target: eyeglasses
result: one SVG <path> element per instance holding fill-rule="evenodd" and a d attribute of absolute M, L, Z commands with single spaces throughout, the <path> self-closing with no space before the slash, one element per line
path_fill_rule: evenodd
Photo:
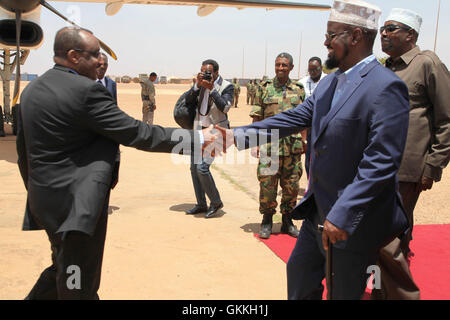
<path fill-rule="evenodd" d="M 76 48 L 72 49 L 79 52 L 86 52 L 90 55 L 96 58 L 98 58 L 100 56 L 100 52 L 99 50 L 97 51 L 91 51 L 83 49 Z"/>
<path fill-rule="evenodd" d="M 346 31 L 345 31 L 338 33 L 329 33 L 325 34 L 326 40 L 331 42 L 334 38 L 345 33 L 348 33 L 347 29 Z"/>
<path fill-rule="evenodd" d="M 408 31 L 412 29 L 412 28 L 405 27 L 397 25 L 391 24 L 389 25 L 388 25 L 380 27 L 380 35 L 384 31 L 391 33 L 395 31 L 395 30 L 402 29 Z"/>
<path fill-rule="evenodd" d="M 320 67 L 316 67 L 318 68 L 308 69 L 308 72 L 318 72 L 322 71 L 322 68 Z"/>

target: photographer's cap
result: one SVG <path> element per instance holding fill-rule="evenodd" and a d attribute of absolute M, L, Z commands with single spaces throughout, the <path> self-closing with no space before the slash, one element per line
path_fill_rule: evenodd
<path fill-rule="evenodd" d="M 420 15 L 413 11 L 408 9 L 398 8 L 393 8 L 388 16 L 385 21 L 395 21 L 403 24 L 413 29 L 418 33 L 420 33 L 421 23 L 422 25 L 422 19 Z"/>
<path fill-rule="evenodd" d="M 341 23 L 365 28 L 373 30 L 378 30 L 378 22 L 381 15 L 381 9 L 376 6 L 361 0 L 335 0 L 332 8 L 330 16 L 328 21 Z"/>

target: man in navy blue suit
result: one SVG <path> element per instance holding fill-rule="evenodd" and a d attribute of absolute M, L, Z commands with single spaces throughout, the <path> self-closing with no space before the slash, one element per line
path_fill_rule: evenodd
<path fill-rule="evenodd" d="M 377 7 L 360 0 L 343 1 L 335 1 L 328 21 L 325 45 L 328 50 L 327 68 L 340 68 L 321 81 L 310 98 L 295 108 L 251 125 L 228 130 L 216 127 L 226 139 L 226 146 L 234 144 L 241 150 L 269 140 L 274 129 L 278 130 L 277 139 L 311 127 L 311 158 L 309 187 L 304 197 L 291 214 L 294 219 L 304 219 L 296 245 L 287 264 L 288 299 L 320 299 L 322 295 L 322 281 L 325 276 L 326 253 L 329 240 L 333 247 L 333 299 L 360 299 L 365 289 L 370 270 L 374 270 L 377 255 L 380 248 L 396 237 L 402 235 L 409 226 L 400 198 L 397 175 L 407 137 L 409 104 L 407 87 L 396 75 L 378 62 L 372 52 L 381 12 Z M 318 225 L 324 226 L 321 233 Z"/>

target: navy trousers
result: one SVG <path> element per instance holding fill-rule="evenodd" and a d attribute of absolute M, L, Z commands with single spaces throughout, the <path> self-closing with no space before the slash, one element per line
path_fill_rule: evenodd
<path fill-rule="evenodd" d="M 323 247 L 321 234 L 310 220 L 305 220 L 302 225 L 296 244 L 287 264 L 287 274 L 288 300 L 306 300 L 321 299 L 323 287 L 321 283 L 325 277 L 326 265 L 326 252 Z M 360 300 L 366 288 L 368 278 L 371 274 L 367 272 L 368 267 L 376 264 L 376 251 L 363 253 L 349 251 L 333 247 L 333 260 L 334 286 L 332 299 L 337 300 Z"/>

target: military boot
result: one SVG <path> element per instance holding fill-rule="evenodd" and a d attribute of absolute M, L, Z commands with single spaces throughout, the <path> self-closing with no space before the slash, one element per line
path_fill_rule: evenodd
<path fill-rule="evenodd" d="M 284 214 L 282 216 L 282 220 L 281 233 L 284 233 L 296 238 L 298 237 L 299 233 L 299 232 L 293 223 L 291 218 L 288 215 Z"/>
<path fill-rule="evenodd" d="M 273 219 L 273 214 L 265 214 L 264 213 L 263 218 L 261 225 L 261 229 L 259 233 L 259 237 L 263 239 L 267 239 L 271 237 L 270 236 L 272 232 L 272 223 L 273 225 L 272 217 Z"/>

